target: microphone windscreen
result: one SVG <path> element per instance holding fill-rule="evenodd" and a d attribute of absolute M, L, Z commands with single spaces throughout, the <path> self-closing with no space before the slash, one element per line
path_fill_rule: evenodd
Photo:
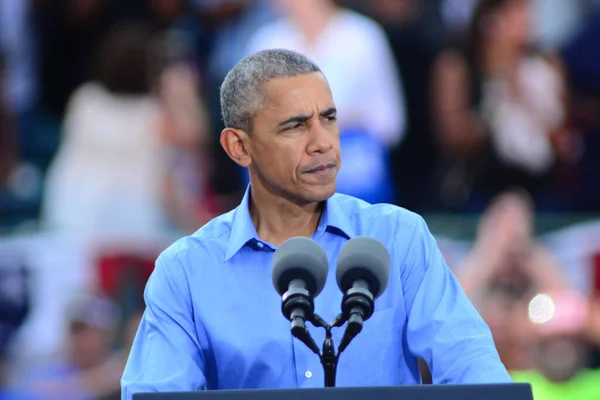
<path fill-rule="evenodd" d="M 328 274 L 328 259 L 326 254 L 320 245 L 315 241 L 306 237 L 294 237 L 287 240 L 278 247 L 274 255 L 272 271 L 272 278 L 273 284 L 277 292 L 282 295 L 288 290 L 290 282 L 295 279 L 302 279 L 306 284 L 306 288 L 312 296 L 316 297 L 323 290 Z"/>
<path fill-rule="evenodd" d="M 391 259 L 389 253 L 384 245 L 376 239 L 368 237 L 362 236 L 350 239 L 342 248 L 338 257 L 336 272 L 336 277 L 338 285 L 341 291 L 345 293 L 350 289 L 356 280 L 363 279 L 369 283 L 370 290 L 375 298 L 379 297 L 385 290 L 388 284 L 389 279 Z"/>

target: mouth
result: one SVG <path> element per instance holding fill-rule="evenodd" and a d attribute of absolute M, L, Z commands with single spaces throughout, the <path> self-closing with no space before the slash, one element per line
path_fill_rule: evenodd
<path fill-rule="evenodd" d="M 313 174 L 320 174 L 327 173 L 335 168 L 337 164 L 334 162 L 329 162 L 331 163 L 327 163 L 321 164 L 315 167 L 305 171 L 304 173 Z"/>

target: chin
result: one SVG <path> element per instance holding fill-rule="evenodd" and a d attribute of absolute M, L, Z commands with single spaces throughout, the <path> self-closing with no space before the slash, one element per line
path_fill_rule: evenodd
<path fill-rule="evenodd" d="M 308 202 L 319 202 L 324 201 L 328 199 L 334 195 L 336 191 L 336 185 L 334 181 L 332 184 L 315 186 L 303 188 L 303 189 L 300 195 Z"/>

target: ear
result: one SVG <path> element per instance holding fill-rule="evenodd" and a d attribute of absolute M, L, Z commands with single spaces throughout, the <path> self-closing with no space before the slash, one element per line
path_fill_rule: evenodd
<path fill-rule="evenodd" d="M 221 132 L 220 139 L 220 143 L 224 150 L 231 159 L 239 165 L 243 167 L 248 167 L 251 163 L 252 159 L 248 150 L 248 134 L 242 130 L 231 128 L 226 128 Z"/>

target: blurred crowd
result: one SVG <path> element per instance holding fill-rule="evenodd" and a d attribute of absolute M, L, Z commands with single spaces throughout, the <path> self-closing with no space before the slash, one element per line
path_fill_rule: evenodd
<path fill-rule="evenodd" d="M 338 109 L 343 160 L 337 190 L 373 202 L 390 202 L 420 213 L 446 213 L 481 216 L 475 240 L 456 262 L 447 261 L 491 329 L 503 360 L 516 379 L 533 383 L 536 400 L 560 398 L 600 399 L 600 254 L 600 229 L 596 224 L 584 232 L 590 249 L 585 272 L 577 272 L 536 235 L 534 217 L 539 213 L 600 213 L 600 83 L 600 53 L 594 43 L 600 39 L 600 0 L 0 0 L 0 229 L 11 234 L 0 237 L 0 385 L 17 398 L 119 399 L 119 378 L 143 305 L 142 292 L 156 256 L 173 238 L 195 231 L 210 219 L 237 206 L 246 187 L 248 174 L 228 159 L 217 142 L 222 127 L 218 87 L 231 67 L 244 56 L 265 48 L 285 48 L 302 52 L 317 61 L 327 77 Z M 6 245 L 15 234 L 34 231 L 52 235 L 50 255 Z M 60 245 L 65 237 L 70 242 L 94 241 L 96 248 L 76 251 L 88 254 L 71 269 L 61 270 L 65 252 L 75 253 L 73 245 Z M 60 269 L 32 273 L 32 258 Z M 34 316 L 42 321 L 26 341 L 24 327 Z M 54 299 L 55 310 L 39 309 Z"/>

